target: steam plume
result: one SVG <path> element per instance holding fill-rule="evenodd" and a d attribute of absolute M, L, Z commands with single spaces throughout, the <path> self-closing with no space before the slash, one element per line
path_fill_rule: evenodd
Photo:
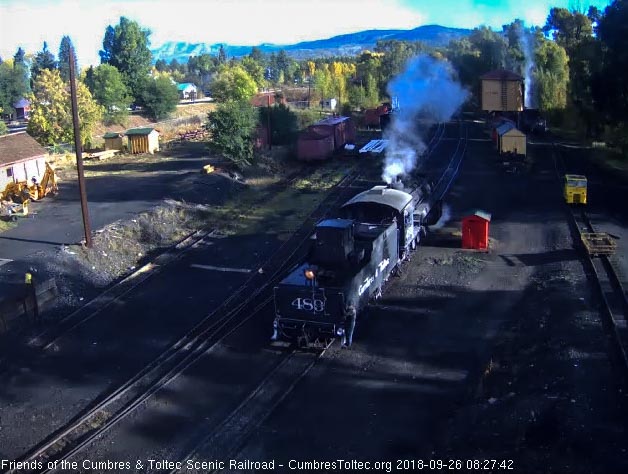
<path fill-rule="evenodd" d="M 442 209 L 442 213 L 440 218 L 435 225 L 431 226 L 430 227 L 431 230 L 435 230 L 443 228 L 451 219 L 452 215 L 451 208 L 448 204 L 443 204 Z"/>
<path fill-rule="evenodd" d="M 534 45 L 535 39 L 532 32 L 524 27 L 518 30 L 520 47 L 524 55 L 524 83 L 525 87 L 524 106 L 528 108 L 536 108 L 536 102 L 534 99 L 533 70 L 535 65 L 534 58 Z"/>
<path fill-rule="evenodd" d="M 389 83 L 388 94 L 399 99 L 400 108 L 393 114 L 391 122 L 384 135 L 388 142 L 384 169 L 382 179 L 390 184 L 399 175 L 406 175 L 415 168 L 421 156 L 427 147 L 417 126 L 417 119 L 420 118 L 430 124 L 449 120 L 467 98 L 468 93 L 453 78 L 453 71 L 449 63 L 422 54 L 409 60 L 403 72 L 397 76 Z"/>

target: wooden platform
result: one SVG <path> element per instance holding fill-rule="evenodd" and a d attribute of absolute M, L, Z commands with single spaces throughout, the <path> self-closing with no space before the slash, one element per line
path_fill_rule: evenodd
<path fill-rule="evenodd" d="M 614 254 L 616 247 L 616 242 L 608 233 L 581 233 L 581 237 L 583 244 L 590 256 L 606 255 L 608 256 Z"/>
<path fill-rule="evenodd" d="M 111 150 L 107 150 L 98 152 L 90 153 L 86 153 L 84 156 L 85 159 L 93 159 L 104 160 L 112 157 L 121 152 L 118 150 L 113 149 Z"/>

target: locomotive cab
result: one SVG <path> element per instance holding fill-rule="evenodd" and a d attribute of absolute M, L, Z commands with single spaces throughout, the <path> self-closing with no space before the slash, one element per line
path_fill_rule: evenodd
<path fill-rule="evenodd" d="M 344 336 L 347 331 L 347 305 L 351 301 L 358 316 L 371 297 L 380 291 L 382 285 L 398 262 L 398 230 L 396 224 L 365 224 L 346 219 L 327 219 L 318 224 L 312 239 L 311 249 L 305 262 L 295 267 L 275 288 L 275 315 L 273 339 L 313 342 Z M 349 329 L 348 337 L 350 341 L 353 329 Z"/>
<path fill-rule="evenodd" d="M 407 251 L 415 248 L 420 237 L 419 226 L 415 225 L 414 214 L 414 205 L 412 195 L 400 190 L 390 188 L 386 186 L 376 186 L 357 195 L 342 206 L 342 210 L 347 218 L 354 219 L 358 222 L 371 222 L 385 224 L 396 223 L 399 233 L 399 253 L 404 256 Z"/>

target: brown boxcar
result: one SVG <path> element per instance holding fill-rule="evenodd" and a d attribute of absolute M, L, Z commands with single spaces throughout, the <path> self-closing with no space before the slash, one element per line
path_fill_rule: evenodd
<path fill-rule="evenodd" d="M 322 160 L 330 158 L 334 151 L 334 139 L 332 134 L 328 133 L 321 133 L 308 129 L 300 134 L 297 141 L 297 156 L 299 160 L 308 161 Z"/>

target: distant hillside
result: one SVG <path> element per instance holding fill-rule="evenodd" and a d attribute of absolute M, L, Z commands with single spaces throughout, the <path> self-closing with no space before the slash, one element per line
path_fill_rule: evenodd
<path fill-rule="evenodd" d="M 449 41 L 463 37 L 470 34 L 471 30 L 445 27 L 437 25 L 426 25 L 410 30 L 371 30 L 336 36 L 331 38 L 286 45 L 266 44 L 256 45 L 265 53 L 276 52 L 283 49 L 292 56 L 298 58 L 306 58 L 314 56 L 337 55 L 351 55 L 356 54 L 365 49 L 372 49 L 378 40 L 388 40 L 421 41 L 433 46 L 439 46 L 446 45 Z M 152 50 L 154 60 L 162 59 L 169 62 L 174 59 L 180 62 L 187 62 L 188 56 L 197 56 L 203 54 L 217 54 L 221 44 L 190 43 L 182 42 L 167 42 L 160 47 Z M 228 57 L 239 57 L 249 54 L 252 46 L 239 46 L 224 44 Z"/>

